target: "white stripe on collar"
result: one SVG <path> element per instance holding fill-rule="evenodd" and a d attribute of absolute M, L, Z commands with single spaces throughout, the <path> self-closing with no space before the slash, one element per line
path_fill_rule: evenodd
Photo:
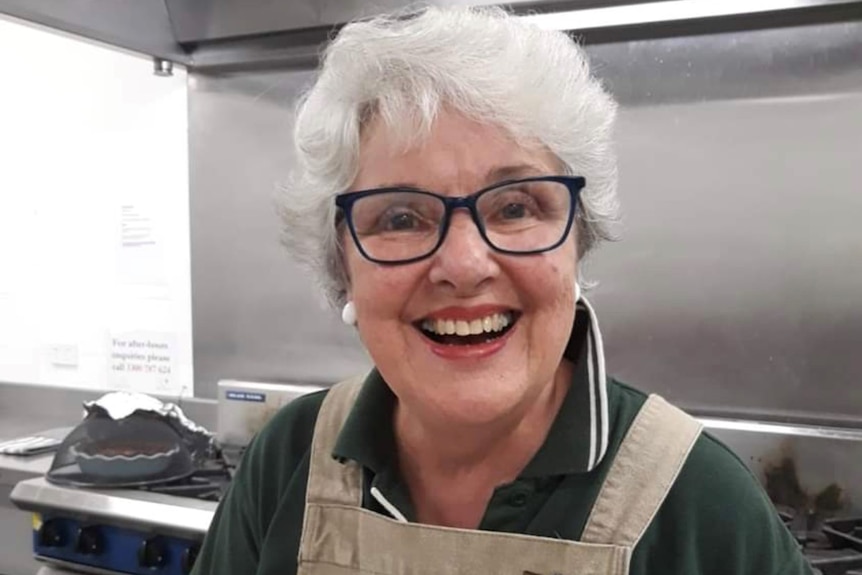
<path fill-rule="evenodd" d="M 377 500 L 380 505 L 396 520 L 403 523 L 408 523 L 408 521 L 404 515 L 383 495 L 377 487 L 371 487 L 370 492 L 373 498 Z"/>
<path fill-rule="evenodd" d="M 602 337 L 595 312 L 586 298 L 582 296 L 578 302 L 578 309 L 586 312 L 589 318 L 589 324 L 586 337 L 587 351 L 591 426 L 590 433 L 590 450 L 588 462 L 588 471 L 594 469 L 602 460 L 607 450 L 609 433 L 609 423 L 607 389 L 604 352 Z"/>

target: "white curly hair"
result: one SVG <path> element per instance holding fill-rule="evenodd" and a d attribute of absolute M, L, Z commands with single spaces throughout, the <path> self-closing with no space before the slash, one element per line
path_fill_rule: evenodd
<path fill-rule="evenodd" d="M 342 236 L 336 223 L 335 195 L 348 191 L 356 176 L 362 130 L 372 119 L 384 122 L 390 134 L 408 146 L 429 133 L 437 113 L 446 105 L 473 119 L 498 126 L 524 141 L 539 141 L 560 159 L 567 173 L 585 177 L 587 183 L 580 196 L 577 225 L 579 260 L 603 239 L 612 239 L 619 215 L 616 158 L 612 145 L 616 103 L 591 74 L 583 49 L 563 32 L 543 30 L 499 8 L 426 8 L 407 14 L 389 14 L 344 25 L 325 50 L 316 81 L 298 101 L 294 131 L 297 165 L 278 202 L 283 222 L 283 241 L 294 258 L 313 272 L 331 306 L 343 306 L 349 281 L 341 255 Z"/>

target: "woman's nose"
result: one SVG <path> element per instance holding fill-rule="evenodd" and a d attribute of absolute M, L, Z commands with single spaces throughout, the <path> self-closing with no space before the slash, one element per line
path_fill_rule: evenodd
<path fill-rule="evenodd" d="M 499 268 L 492 250 L 482 237 L 476 224 L 466 211 L 459 210 L 452 215 L 447 234 L 439 248 L 432 258 L 432 264 L 429 274 L 432 283 L 450 285 L 458 292 L 469 294 L 499 274 Z"/>

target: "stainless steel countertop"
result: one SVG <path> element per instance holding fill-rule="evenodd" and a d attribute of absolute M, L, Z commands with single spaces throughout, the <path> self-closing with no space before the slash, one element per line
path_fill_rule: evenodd
<path fill-rule="evenodd" d="M 0 454 L 0 485 L 12 486 L 20 481 L 42 476 L 49 470 L 55 451 L 46 453 L 28 456 L 8 455 Z M 67 435 L 73 428 L 72 426 L 47 429 L 40 429 L 34 424 L 14 427 L 4 420 L 0 433 L 0 442 L 14 439 L 31 435 L 44 435 L 49 437 L 61 439 Z"/>
<path fill-rule="evenodd" d="M 46 454 L 25 457 L 21 456 L 0 455 L 0 485 L 12 486 L 21 481 L 43 476 L 49 469 L 55 453 L 51 452 Z"/>
<path fill-rule="evenodd" d="M 15 438 L 33 434 L 48 428 L 55 427 L 55 421 L 49 418 L 42 419 L 40 418 L 11 416 L 4 412 L 0 418 L 0 441 L 4 441 Z M 64 422 L 60 421 L 60 425 L 71 425 L 75 422 L 70 421 Z"/>

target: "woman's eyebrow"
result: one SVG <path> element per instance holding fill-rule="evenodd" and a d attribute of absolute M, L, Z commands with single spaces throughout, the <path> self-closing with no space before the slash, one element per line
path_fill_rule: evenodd
<path fill-rule="evenodd" d="M 487 184 L 492 184 L 500 181 L 534 176 L 547 175 L 548 171 L 532 164 L 523 163 L 509 165 L 497 166 L 487 170 L 484 180 Z M 421 191 L 429 191 L 430 187 L 421 185 L 414 181 L 385 181 L 374 186 L 369 189 L 385 189 L 392 188 Z"/>
<path fill-rule="evenodd" d="M 534 176 L 546 174 L 547 172 L 539 167 L 531 164 L 516 164 L 496 167 L 488 171 L 484 180 L 491 183 L 503 180 Z"/>
<path fill-rule="evenodd" d="M 434 192 L 434 189 L 427 186 L 423 186 L 418 184 L 414 182 L 400 182 L 386 187 L 405 191 L 432 192 Z"/>
<path fill-rule="evenodd" d="M 350 191 L 378 190 L 376 189 L 399 189 L 419 191 L 425 191 L 428 189 L 414 182 L 404 181 L 387 181 L 368 187 L 364 187 L 360 189 L 352 190 Z"/>

